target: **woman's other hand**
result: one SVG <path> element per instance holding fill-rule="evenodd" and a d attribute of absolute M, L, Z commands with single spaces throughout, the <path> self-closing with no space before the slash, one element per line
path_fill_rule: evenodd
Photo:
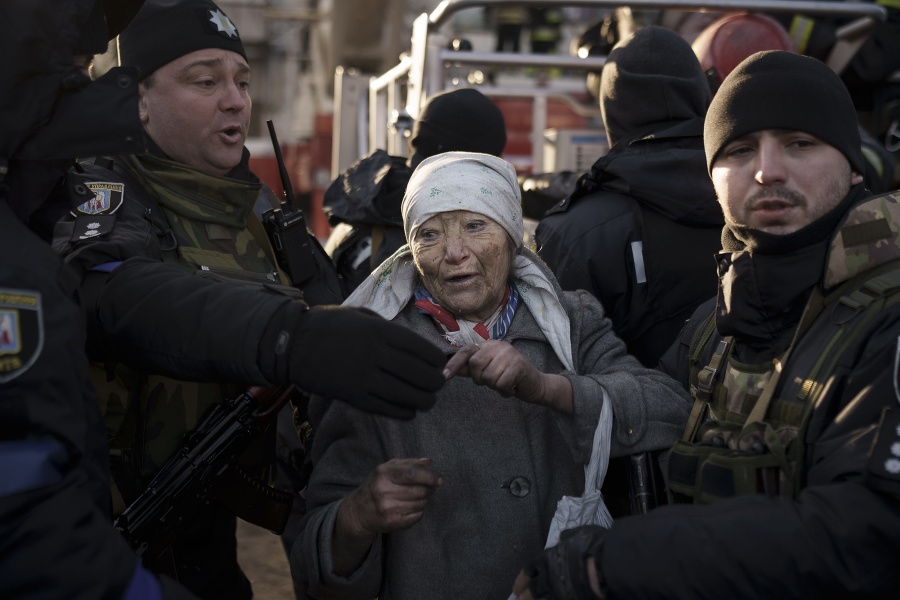
<path fill-rule="evenodd" d="M 378 533 L 388 533 L 410 527 L 421 519 L 429 497 L 434 490 L 442 484 L 442 477 L 431 468 L 431 460 L 427 458 L 391 459 L 381 464 L 371 473 L 367 480 L 349 495 L 339 509 L 333 540 L 334 550 L 334 570 L 337 575 L 349 575 L 361 564 Z"/>

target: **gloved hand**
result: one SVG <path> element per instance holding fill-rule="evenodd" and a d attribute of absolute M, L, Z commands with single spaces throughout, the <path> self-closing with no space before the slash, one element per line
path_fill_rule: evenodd
<path fill-rule="evenodd" d="M 600 547 L 608 529 L 595 525 L 586 525 L 562 532 L 559 543 L 545 551 L 525 567 L 524 572 L 528 577 L 531 596 L 536 600 L 564 600 L 568 599 L 603 600 L 591 588 L 586 566 L 587 557 L 593 556 L 598 563 Z"/>
<path fill-rule="evenodd" d="M 309 392 L 344 401 L 364 411 L 404 419 L 413 418 L 415 411 L 429 409 L 436 401 L 435 394 L 445 381 L 441 372 L 447 359 L 440 350 L 409 329 L 386 320 L 371 311 L 348 307 L 316 307 L 304 312 L 297 304 L 289 304 L 274 315 L 262 339 L 258 357 L 259 366 L 273 384 L 292 383 Z"/>

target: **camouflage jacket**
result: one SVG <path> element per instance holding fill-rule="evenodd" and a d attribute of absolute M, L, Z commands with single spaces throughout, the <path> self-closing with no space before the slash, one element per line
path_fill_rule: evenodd
<path fill-rule="evenodd" d="M 893 598 L 900 587 L 900 572 L 896 568 L 900 537 L 900 358 L 900 306 L 897 302 L 896 283 L 900 260 L 900 194 L 864 198 L 849 208 L 830 243 L 818 286 L 823 302 L 821 311 L 785 361 L 762 425 L 746 426 L 762 395 L 733 378 L 722 397 L 712 390 L 712 421 L 699 420 L 698 432 L 668 457 L 702 471 L 714 485 L 701 488 L 695 502 L 662 507 L 644 518 L 619 520 L 604 538 L 600 563 L 609 597 L 636 598 Z M 685 338 L 665 357 L 662 366 L 686 384 L 692 331 L 699 331 L 716 306 L 710 302 L 696 312 Z M 708 365 L 722 338 L 713 330 L 695 362 L 701 367 Z M 779 491 L 782 476 L 772 477 L 784 463 L 797 483 Z M 735 372 L 752 373 L 752 366 L 723 362 L 719 374 L 734 366 Z M 681 468 L 675 476 L 689 481 L 689 470 Z M 786 461 L 775 455 L 779 447 L 787 451 Z M 716 472 L 743 475 L 738 477 L 716 476 Z M 734 346 L 747 343 L 735 335 Z M 791 410 L 802 403 L 803 411 Z"/>
<path fill-rule="evenodd" d="M 689 424 L 679 453 L 676 449 L 671 467 L 674 473 L 683 468 L 686 479 L 676 472 L 673 490 L 684 492 L 678 499 L 705 502 L 743 493 L 795 496 L 805 481 L 803 463 L 806 454 L 801 433 L 811 420 L 814 406 L 820 406 L 833 394 L 832 375 L 848 360 L 846 355 L 861 351 L 871 326 L 880 323 L 881 312 L 900 299 L 900 246 L 895 239 L 900 223 L 900 192 L 865 199 L 851 208 L 829 243 L 824 271 L 806 306 L 800 323 L 790 328 L 800 330 L 791 347 L 776 360 L 746 362 L 738 359 L 734 350 L 744 342 L 740 337 L 730 338 L 717 333 L 709 304 L 703 308 L 705 319 L 693 319 L 689 344 L 690 389 L 695 398 L 694 421 Z M 712 459 L 716 466 L 705 477 L 700 466 L 709 460 L 708 453 L 728 453 L 744 462 L 743 470 L 727 472 L 723 456 Z M 726 296 L 735 294 L 723 279 Z M 776 362 L 782 362 L 782 373 L 777 375 Z"/>
<path fill-rule="evenodd" d="M 245 168 L 240 179 L 210 176 L 180 164 L 150 155 L 117 157 L 113 162 L 86 164 L 81 178 L 94 197 L 77 207 L 55 227 L 54 248 L 83 274 L 109 271 L 126 259 L 138 257 L 160 260 L 215 282 L 236 280 L 254 286 L 274 284 L 282 279 L 252 209 L 263 185 Z M 120 356 L 105 354 L 96 340 L 89 340 L 93 362 L 90 367 L 110 441 L 111 464 L 118 489 L 113 491 L 117 510 L 139 493 L 153 475 L 182 444 L 184 434 L 192 430 L 212 405 L 237 394 L 244 384 L 178 380 L 124 365 Z M 176 327 L 191 315 L 171 314 L 166 320 Z M 247 227 L 252 220 L 260 229 L 256 237 Z"/>

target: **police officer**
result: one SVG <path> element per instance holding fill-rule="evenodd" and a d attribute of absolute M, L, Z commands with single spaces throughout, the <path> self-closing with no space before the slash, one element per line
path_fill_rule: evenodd
<path fill-rule="evenodd" d="M 128 151 L 138 147 L 141 132 L 136 112 L 137 78 L 128 71 L 116 70 L 104 79 L 93 83 L 76 65 L 84 67 L 131 20 L 142 0 L 111 2 L 88 0 L 8 0 L 0 4 L 0 34 L 4 57 L 0 104 L 0 439 L 0 595 L 4 599 L 186 599 L 195 597 L 167 578 L 156 578 L 143 567 L 110 522 L 106 445 L 100 413 L 85 371 L 84 321 L 74 298 L 78 279 L 26 224 L 79 152 Z"/>
<path fill-rule="evenodd" d="M 298 290 L 286 285 L 263 229 L 252 210 L 262 185 L 247 169 L 248 154 L 244 146 L 250 115 L 250 71 L 238 29 L 222 10 L 209 0 L 149 0 L 119 40 L 122 63 L 141 70 L 139 112 L 149 150 L 144 153 L 101 158 L 83 167 L 83 186 L 94 193 L 57 226 L 54 246 L 81 275 L 80 293 L 89 322 L 88 349 L 110 440 L 116 510 L 131 502 L 180 445 L 183 434 L 192 430 L 208 408 L 251 384 L 293 383 L 304 390 L 347 401 L 363 409 L 397 417 L 411 417 L 417 409 L 430 407 L 443 380 L 440 370 L 445 358 L 420 338 L 373 315 L 354 309 L 332 307 L 309 310 Z M 173 547 L 174 565 L 180 581 L 203 598 L 249 598 L 253 592 L 236 562 L 235 516 L 217 503 L 180 535 Z"/>
<path fill-rule="evenodd" d="M 718 262 L 720 281 L 718 298 L 700 307 L 662 364 L 691 389 L 696 401 L 682 440 L 673 447 L 668 460 L 668 485 L 675 504 L 636 519 L 623 519 L 610 528 L 580 527 L 529 565 L 514 586 L 520 598 L 890 598 L 900 589 L 896 560 L 900 547 L 900 262 L 900 194 L 872 196 L 861 183 L 864 164 L 853 103 L 842 81 L 820 61 L 781 50 L 752 54 L 726 78 L 708 110 L 704 133 L 707 164 L 726 219 Z"/>

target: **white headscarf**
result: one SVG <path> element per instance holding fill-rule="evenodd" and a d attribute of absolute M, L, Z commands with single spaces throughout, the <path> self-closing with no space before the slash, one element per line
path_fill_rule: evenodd
<path fill-rule="evenodd" d="M 523 248 L 523 227 L 520 191 L 514 168 L 501 158 L 486 154 L 463 152 L 449 152 L 430 157 L 419 164 L 409 180 L 401 207 L 407 242 L 413 240 L 419 227 L 433 216 L 446 212 L 464 210 L 484 215 L 499 224 L 509 233 L 518 251 L 513 262 L 514 278 L 521 298 L 526 304 L 560 360 L 568 370 L 574 371 L 569 320 L 558 298 L 555 287 L 536 263 L 539 259 L 529 250 Z M 408 243 L 384 261 L 345 301 L 344 305 L 369 308 L 387 319 L 392 319 L 409 303 L 420 280 Z"/>

